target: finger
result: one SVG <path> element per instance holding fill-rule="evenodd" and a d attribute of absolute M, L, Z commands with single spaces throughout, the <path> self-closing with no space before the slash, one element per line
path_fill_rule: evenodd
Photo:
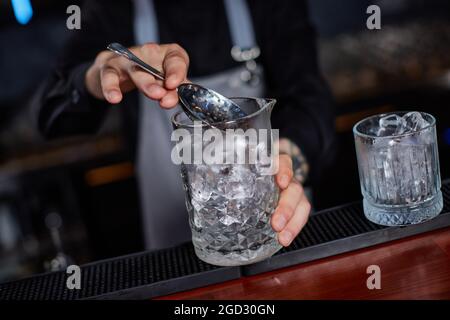
<path fill-rule="evenodd" d="M 166 94 L 167 96 L 167 90 L 166 90 L 158 84 L 152 84 L 147 87 L 146 94 L 150 99 L 157 100 L 161 100 Z"/>
<path fill-rule="evenodd" d="M 283 230 L 294 214 L 295 209 L 303 195 L 303 189 L 299 183 L 292 182 L 288 188 L 282 191 L 280 195 L 280 199 L 277 207 L 271 219 L 272 227 L 277 233 Z"/>
<path fill-rule="evenodd" d="M 286 189 L 291 181 L 293 177 L 292 162 L 291 157 L 283 154 L 279 156 L 279 169 L 276 178 L 278 184 L 281 189 Z"/>
<path fill-rule="evenodd" d="M 187 72 L 189 63 L 189 59 L 187 53 L 179 45 L 173 44 L 174 45 L 169 45 L 163 62 L 163 66 L 166 76 L 165 85 L 167 89 L 173 89 L 177 88 L 180 84 L 186 80 L 187 76 Z"/>
<path fill-rule="evenodd" d="M 150 73 L 146 71 L 139 66 L 135 64 L 132 63 L 127 66 L 126 71 L 135 83 L 137 86 L 139 83 L 141 88 L 145 88 L 145 85 L 155 84 L 156 80 L 154 76 Z"/>
<path fill-rule="evenodd" d="M 99 64 L 100 65 L 105 63 L 109 60 L 114 57 L 116 57 L 116 54 L 108 50 L 104 50 L 97 55 L 95 63 Z"/>
<path fill-rule="evenodd" d="M 122 94 L 120 88 L 120 75 L 119 71 L 111 67 L 106 67 L 100 70 L 100 81 L 102 92 L 104 97 L 109 103 L 114 104 L 120 103 L 122 99 Z"/>
<path fill-rule="evenodd" d="M 137 88 L 141 92 L 150 99 L 157 100 L 161 99 L 168 93 L 162 86 L 162 82 L 157 80 L 156 80 L 154 76 L 132 65 L 128 70 L 129 76 Z"/>
<path fill-rule="evenodd" d="M 121 81 L 128 78 L 127 70 L 132 63 L 124 57 L 117 57 L 110 59 L 101 67 L 100 72 L 100 81 L 102 89 L 102 93 L 107 101 L 114 104 L 118 103 L 122 100 L 123 94 L 121 87 Z M 106 53 L 104 55 L 106 58 Z"/>
<path fill-rule="evenodd" d="M 178 95 L 176 91 L 177 90 L 171 90 L 162 98 L 160 102 L 160 106 L 164 108 L 171 108 L 175 107 L 178 103 Z"/>
<path fill-rule="evenodd" d="M 290 220 L 285 228 L 278 235 L 278 239 L 280 244 L 284 246 L 289 246 L 305 225 L 308 219 L 311 208 L 311 206 L 309 202 L 304 195 L 296 208 L 293 216 Z"/>

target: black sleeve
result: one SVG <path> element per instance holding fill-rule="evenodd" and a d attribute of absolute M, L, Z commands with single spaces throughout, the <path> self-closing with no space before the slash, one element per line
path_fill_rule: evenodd
<path fill-rule="evenodd" d="M 311 170 L 311 178 L 316 178 L 321 170 L 331 158 L 334 144 L 334 106 L 332 97 L 329 90 L 320 73 L 317 60 L 315 32 L 309 20 L 306 1 L 285 0 L 283 1 L 265 1 L 264 15 L 267 18 L 261 20 L 262 36 L 258 39 L 262 47 L 262 59 L 266 71 L 269 95 L 276 98 L 278 102 L 274 109 L 272 118 L 273 126 L 280 129 L 280 136 L 288 138 L 299 146 L 310 164 Z M 257 6 L 262 3 L 258 1 Z"/>
<path fill-rule="evenodd" d="M 86 72 L 99 52 L 104 51 L 108 43 L 117 41 L 129 46 L 133 44 L 131 5 L 129 1 L 100 1 L 86 1 L 81 10 L 81 30 L 68 31 L 73 33 L 63 50 L 55 69 L 46 80 L 38 95 L 38 105 L 37 124 L 40 130 L 45 136 L 50 138 L 64 135 L 93 133 L 98 129 L 108 109 L 107 103 L 94 98 L 86 91 L 84 79 Z"/>

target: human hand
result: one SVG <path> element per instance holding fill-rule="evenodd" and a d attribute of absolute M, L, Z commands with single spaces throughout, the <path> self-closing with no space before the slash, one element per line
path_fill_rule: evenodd
<path fill-rule="evenodd" d="M 294 175 L 291 157 L 285 154 L 281 154 L 279 157 L 279 169 L 275 179 L 281 190 L 279 202 L 272 216 L 271 223 L 272 227 L 278 234 L 278 240 L 281 245 L 285 246 L 289 246 L 294 238 L 296 237 L 307 222 L 311 208 L 310 204 L 304 193 L 303 186 L 292 176 Z"/>
<path fill-rule="evenodd" d="M 161 107 L 166 108 L 171 108 L 176 106 L 178 102 L 178 97 L 176 89 L 181 83 L 186 82 L 187 73 L 189 62 L 189 57 L 185 50 L 176 44 L 167 44 L 161 45 L 153 43 L 149 43 L 144 45 L 130 48 L 131 51 L 142 60 L 155 68 L 164 72 L 166 77 L 164 82 L 155 78 L 154 76 L 141 69 L 135 64 L 127 59 L 109 51 L 104 51 L 99 53 L 94 63 L 88 70 L 85 77 L 85 82 L 88 92 L 98 99 L 106 100 L 113 105 L 122 102 L 123 94 L 137 88 L 141 92 L 150 99 L 158 101 Z"/>

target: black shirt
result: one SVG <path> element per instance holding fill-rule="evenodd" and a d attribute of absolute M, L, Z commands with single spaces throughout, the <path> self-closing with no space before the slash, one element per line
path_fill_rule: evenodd
<path fill-rule="evenodd" d="M 330 153 L 333 140 L 334 126 L 333 106 L 330 93 L 319 72 L 315 41 L 315 34 L 309 20 L 305 1 L 293 0 L 248 0 L 257 42 L 261 50 L 261 55 L 258 61 L 265 68 L 267 96 L 278 100 L 272 115 L 272 126 L 280 129 L 280 136 L 289 138 L 300 147 L 311 165 L 313 178 L 319 173 L 321 165 Z M 56 69 L 46 82 L 41 96 L 38 123 L 40 129 L 48 138 L 71 134 L 92 133 L 96 131 L 109 108 L 106 102 L 94 99 L 85 91 L 84 78 L 86 71 L 100 51 L 105 50 L 108 43 L 119 42 L 127 46 L 136 45 L 133 26 L 133 1 L 88 0 L 83 6 L 81 30 L 76 31 L 66 46 Z M 219 0 L 154 0 L 158 23 L 160 43 L 179 43 L 190 55 L 189 77 L 205 76 L 237 66 L 230 54 L 232 43 L 223 1 Z M 126 95 L 122 104 L 125 121 L 136 139 L 138 103 L 136 91 Z"/>

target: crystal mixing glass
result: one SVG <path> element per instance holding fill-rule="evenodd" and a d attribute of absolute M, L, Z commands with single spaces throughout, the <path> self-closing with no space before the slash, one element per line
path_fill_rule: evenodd
<path fill-rule="evenodd" d="M 260 154 L 264 153 L 273 159 L 274 151 L 270 115 L 276 100 L 241 98 L 231 99 L 249 115 L 239 119 L 214 125 L 214 129 L 200 122 L 193 123 L 183 112 L 179 112 L 172 117 L 173 129 L 181 129 L 189 133 L 189 149 L 192 153 L 204 151 L 218 141 L 212 142 L 205 138 L 205 130 L 212 130 L 223 135 L 223 141 L 230 138 L 230 129 L 244 129 L 232 135 L 233 147 L 223 144 L 219 158 L 224 159 L 228 156 L 235 161 L 220 163 L 206 163 L 205 159 L 201 161 L 181 162 L 181 171 L 186 197 L 186 203 L 195 251 L 199 258 L 214 265 L 227 266 L 243 265 L 260 261 L 270 257 L 281 248 L 270 222 L 271 216 L 278 202 L 279 190 L 274 180 L 274 171 L 267 170 L 269 162 L 261 160 Z M 256 144 L 250 144 L 248 139 L 243 139 L 242 131 L 247 132 L 248 129 L 254 129 L 258 132 L 267 131 L 267 138 L 259 138 Z M 237 150 L 254 151 L 257 161 L 249 161 L 248 152 L 245 161 L 236 161 Z"/>

